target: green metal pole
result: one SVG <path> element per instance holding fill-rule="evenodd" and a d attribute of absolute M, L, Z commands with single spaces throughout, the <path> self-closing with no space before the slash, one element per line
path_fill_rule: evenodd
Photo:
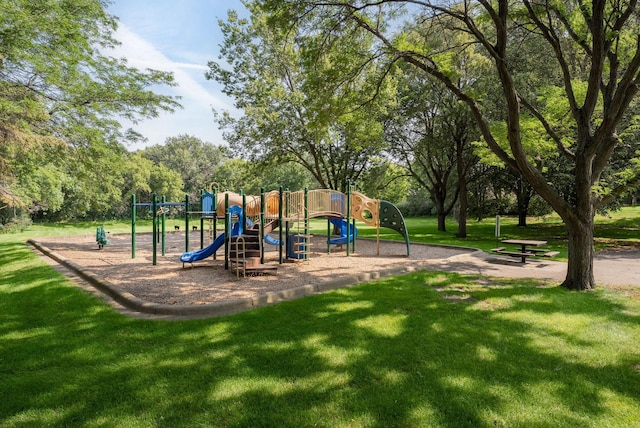
<path fill-rule="evenodd" d="M 261 187 L 260 200 L 261 204 L 260 213 L 260 248 L 261 250 L 260 263 L 264 265 L 264 243 L 265 231 L 264 233 L 265 225 L 265 215 L 266 211 L 265 206 L 265 196 L 264 189 L 265 188 Z"/>
<path fill-rule="evenodd" d="M 241 191 L 242 197 L 242 206 L 241 225 L 240 224 L 241 228 L 240 227 L 241 234 L 244 234 L 246 230 L 247 221 L 246 216 L 246 196 L 243 191 Z"/>
<path fill-rule="evenodd" d="M 204 247 L 204 207 L 203 200 L 205 191 L 201 189 L 200 196 L 200 248 L 203 249 Z"/>
<path fill-rule="evenodd" d="M 213 233 L 213 240 L 215 240 L 217 232 L 217 188 L 215 187 L 213 188 L 212 201 L 212 213 L 213 217 L 212 221 Z M 213 255 L 213 259 L 216 260 L 216 256 L 217 252 L 216 251 Z"/>
<path fill-rule="evenodd" d="M 308 261 L 308 255 L 309 237 L 308 239 L 309 233 L 309 209 L 308 192 L 308 188 L 305 187 L 304 192 L 304 213 L 305 217 L 304 222 L 304 240 L 306 244 L 305 246 L 304 259 Z"/>
<path fill-rule="evenodd" d="M 162 235 L 161 244 L 161 252 L 162 256 L 165 256 L 166 250 L 166 215 L 165 208 L 166 200 L 166 196 L 163 195 L 161 201 L 162 199 L 162 205 L 161 228 L 161 237 Z"/>
<path fill-rule="evenodd" d="M 155 266 L 157 263 L 157 238 L 156 240 L 157 234 L 157 207 L 158 203 L 157 198 L 157 194 L 153 192 L 152 213 L 153 227 L 152 234 L 153 243 L 152 258 L 152 264 Z"/>
<path fill-rule="evenodd" d="M 352 252 L 355 253 L 356 251 L 356 238 L 355 233 L 356 229 L 355 224 L 356 226 L 356 222 L 355 217 L 352 221 L 353 240 L 352 243 Z M 357 187 L 355 180 L 353 183 L 352 181 L 352 186 L 350 189 L 350 194 L 352 191 L 356 191 Z"/>
<path fill-rule="evenodd" d="M 346 245 L 346 249 L 347 257 L 351 256 L 350 255 L 350 247 L 351 249 L 350 240 L 350 232 L 351 232 L 350 228 L 351 206 L 351 197 L 350 180 L 347 180 L 347 209 L 346 230 L 347 240 Z"/>
<path fill-rule="evenodd" d="M 190 251 L 189 240 L 190 236 L 189 233 L 189 213 L 190 209 L 189 202 L 189 196 L 187 193 L 185 196 L 185 230 L 186 228 L 185 235 L 185 252 L 189 252 Z"/>
<path fill-rule="evenodd" d="M 331 222 L 329 218 L 327 218 L 327 244 L 328 250 L 327 248 L 327 252 L 329 255 L 331 250 L 330 246 L 331 234 L 332 231 Z"/>
<path fill-rule="evenodd" d="M 228 192 L 225 196 L 225 214 L 224 218 L 225 224 L 225 239 L 224 243 L 225 249 L 225 270 L 229 270 L 229 243 L 231 231 L 230 222 L 231 220 L 229 210 L 229 197 Z"/>
<path fill-rule="evenodd" d="M 136 195 L 132 193 L 132 234 L 131 232 L 132 238 L 131 237 L 132 247 L 132 259 L 135 259 L 136 255 L 136 219 L 137 215 L 136 210 Z"/>
<path fill-rule="evenodd" d="M 279 244 L 278 248 L 279 252 L 279 264 L 283 264 L 283 238 L 284 240 L 283 233 L 283 201 L 284 203 L 283 194 L 283 190 L 282 186 L 279 186 L 279 209 L 278 216 L 279 238 Z"/>

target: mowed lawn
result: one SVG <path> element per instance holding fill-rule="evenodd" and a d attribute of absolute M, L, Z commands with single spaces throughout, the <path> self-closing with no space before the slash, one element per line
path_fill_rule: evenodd
<path fill-rule="evenodd" d="M 35 226 L 21 235 L 0 235 L 0 426 L 177 427 L 211 426 L 430 427 L 623 427 L 640 426 L 640 287 L 602 288 L 586 293 L 569 292 L 550 282 L 466 276 L 437 272 L 419 272 L 313 296 L 227 317 L 185 321 L 161 321 L 125 318 L 100 300 L 83 292 L 41 260 L 25 243 L 26 238 L 52 234 L 94 233 L 96 224 Z M 639 244 L 639 210 L 629 209 L 599 219 L 597 246 Z M 550 244 L 562 248 L 562 224 L 551 218 L 533 220 L 529 229 L 507 232 L 549 238 Z M 432 219 L 407 219 L 410 231 L 418 240 L 455 243 L 454 230 L 439 234 Z M 494 238 L 492 221 L 470 224 L 470 230 L 486 230 L 484 240 L 476 232 L 466 245 L 489 249 Z M 108 223 L 108 230 L 127 232 L 126 224 Z"/>

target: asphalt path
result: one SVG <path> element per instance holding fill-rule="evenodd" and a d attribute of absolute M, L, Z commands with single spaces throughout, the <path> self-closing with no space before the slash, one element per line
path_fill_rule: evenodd
<path fill-rule="evenodd" d="M 477 251 L 441 260 L 435 260 L 428 265 L 433 269 L 466 274 L 476 274 L 486 276 L 521 278 L 534 278 L 561 281 L 565 279 L 567 271 L 567 263 L 548 259 L 533 259 L 529 258 L 525 264 L 521 263 L 519 258 L 489 254 L 481 251 Z M 605 252 L 598 253 L 594 259 L 594 273 L 596 284 L 607 285 L 633 285 L 640 286 L 640 250 L 613 250 Z"/>

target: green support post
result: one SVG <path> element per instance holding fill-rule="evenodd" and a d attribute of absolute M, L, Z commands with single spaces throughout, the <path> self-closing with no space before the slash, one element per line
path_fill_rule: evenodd
<path fill-rule="evenodd" d="M 241 221 L 241 226 L 240 230 L 241 230 L 243 234 L 246 230 L 247 221 L 246 214 L 246 196 L 242 190 L 241 189 L 242 201 L 242 213 L 240 221 Z"/>
<path fill-rule="evenodd" d="M 278 212 L 279 220 L 279 264 L 283 264 L 283 238 L 284 240 L 283 234 L 284 230 L 283 229 L 283 205 L 284 201 L 283 194 L 283 190 L 282 186 L 279 186 L 279 214 Z"/>
<path fill-rule="evenodd" d="M 162 202 L 161 228 L 161 252 L 162 256 L 165 256 L 166 252 L 166 213 L 165 208 L 166 200 L 166 196 L 163 195 L 161 200 Z"/>
<path fill-rule="evenodd" d="M 304 260 L 308 260 L 309 248 L 309 244 L 310 244 L 308 236 L 309 236 L 309 209 L 308 192 L 308 188 L 305 187 L 304 192 L 304 214 L 305 218 L 304 219 L 304 242 L 306 243 L 305 247 Z"/>
<path fill-rule="evenodd" d="M 153 228 L 152 233 L 153 246 L 152 255 L 152 264 L 155 266 L 157 263 L 157 238 L 156 240 L 157 234 L 157 207 L 158 203 L 157 198 L 157 194 L 153 192 L 152 213 Z"/>
<path fill-rule="evenodd" d="M 204 208 L 203 204 L 204 190 L 201 189 L 200 196 L 200 249 L 204 249 Z"/>
<path fill-rule="evenodd" d="M 225 254 L 225 270 L 229 270 L 229 244 L 231 229 L 230 225 L 229 202 L 229 197 L 228 192 L 225 196 Z"/>
<path fill-rule="evenodd" d="M 353 232 L 352 251 L 354 254 L 356 251 L 356 233 L 355 235 L 356 227 L 356 221 L 354 217 L 352 220 L 352 229 L 351 229 Z M 357 191 L 357 185 L 355 181 L 351 182 L 350 191 L 350 195 L 352 191 Z"/>
<path fill-rule="evenodd" d="M 136 255 L 136 219 L 137 215 L 136 204 L 136 195 L 132 193 L 132 231 L 131 236 L 132 236 L 131 240 L 132 244 L 132 259 L 135 259 Z"/>
<path fill-rule="evenodd" d="M 265 231 L 264 233 L 265 225 L 265 214 L 266 210 L 265 205 L 265 196 L 264 189 L 262 186 L 260 190 L 261 191 L 260 196 L 261 205 L 260 214 L 260 248 L 261 252 L 260 259 L 260 264 L 264 264 L 265 260 L 264 259 L 264 243 Z"/>
<path fill-rule="evenodd" d="M 213 190 L 212 199 L 212 213 L 213 217 L 212 221 L 213 233 L 213 240 L 215 240 L 217 232 L 217 188 L 215 187 L 211 190 Z M 216 258 L 217 252 L 214 252 L 213 257 L 214 261 Z"/>
<path fill-rule="evenodd" d="M 346 252 L 348 258 L 350 255 L 350 232 L 351 202 L 351 197 L 350 180 L 347 180 L 347 209 L 346 230 L 346 234 L 347 238 L 346 245 Z"/>
<path fill-rule="evenodd" d="M 332 228 L 331 219 L 329 218 L 327 218 L 327 248 L 328 246 L 327 254 L 330 254 L 331 247 L 330 240 L 331 240 Z"/>
<path fill-rule="evenodd" d="M 189 196 L 187 193 L 185 196 L 185 230 L 186 228 L 185 235 L 185 252 L 189 252 L 189 226 L 189 213 L 190 209 L 189 202 Z"/>

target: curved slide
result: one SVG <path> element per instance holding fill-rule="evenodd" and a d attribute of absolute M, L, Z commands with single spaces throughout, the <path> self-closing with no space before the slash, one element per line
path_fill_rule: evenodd
<path fill-rule="evenodd" d="M 274 245 L 279 245 L 280 243 L 280 241 L 279 240 L 274 238 L 267 234 L 264 236 L 264 240 L 267 244 Z"/>
<path fill-rule="evenodd" d="M 332 218 L 330 220 L 333 225 L 340 228 L 341 233 L 340 237 L 334 238 L 329 240 L 329 244 L 338 245 L 347 244 L 347 220 L 343 219 Z M 352 242 L 354 238 L 358 236 L 358 232 L 356 226 L 350 225 L 350 232 L 349 242 Z"/>
<path fill-rule="evenodd" d="M 221 233 L 214 241 L 213 243 L 206 247 L 202 249 L 190 252 L 187 252 L 181 255 L 180 261 L 184 263 L 193 263 L 191 262 L 202 260 L 211 256 L 224 244 L 225 238 L 225 233 Z"/>
<path fill-rule="evenodd" d="M 226 235 L 224 232 L 217 236 L 212 244 L 202 249 L 181 254 L 180 261 L 184 263 L 192 263 L 196 261 L 202 260 L 211 256 L 224 244 Z M 240 220 L 233 225 L 230 235 L 235 236 L 243 233 Z M 242 213 L 242 208 L 238 206 L 233 206 L 229 207 L 229 214 L 240 217 Z"/>

